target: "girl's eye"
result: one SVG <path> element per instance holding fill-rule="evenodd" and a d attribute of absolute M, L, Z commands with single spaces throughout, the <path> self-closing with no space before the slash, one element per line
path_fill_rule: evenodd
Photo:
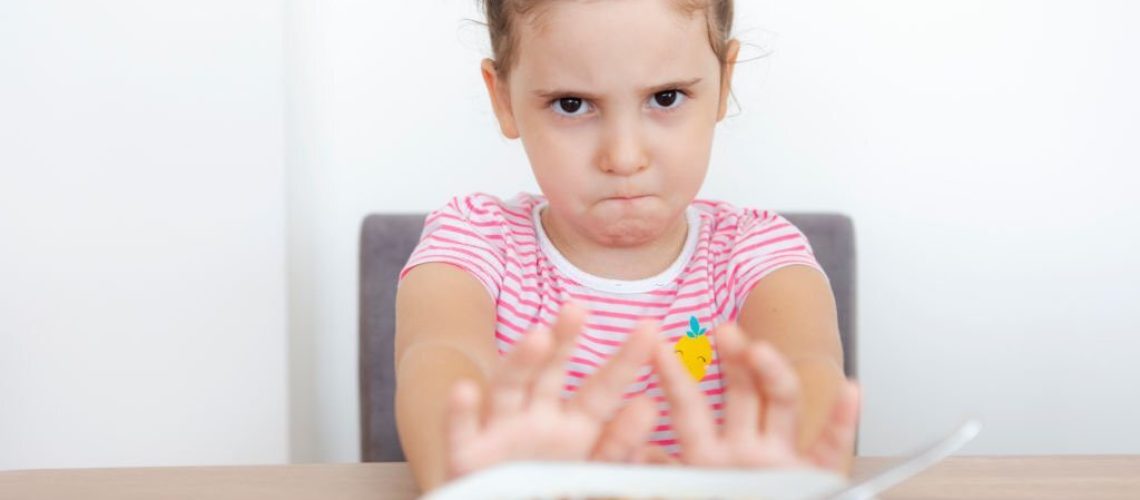
<path fill-rule="evenodd" d="M 551 107 L 554 112 L 564 116 L 572 117 L 581 116 L 589 112 L 590 108 L 589 103 L 580 98 L 574 97 L 565 97 L 554 100 L 551 104 Z"/>
<path fill-rule="evenodd" d="M 687 97 L 683 92 L 673 89 L 655 93 L 650 100 L 650 107 L 654 107 L 664 109 L 670 109 L 678 107 Z"/>
<path fill-rule="evenodd" d="M 579 117 L 587 114 L 592 110 L 592 106 L 589 102 L 577 97 L 562 97 L 552 101 L 550 105 L 551 109 L 557 114 L 568 117 Z M 686 94 L 679 90 L 674 89 L 655 93 L 650 100 L 650 107 L 662 109 L 672 109 L 678 107 L 688 98 Z"/>

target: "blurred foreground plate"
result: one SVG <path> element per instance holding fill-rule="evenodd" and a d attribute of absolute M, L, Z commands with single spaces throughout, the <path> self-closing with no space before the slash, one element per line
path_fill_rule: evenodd
<path fill-rule="evenodd" d="M 947 435 L 882 469 L 851 484 L 841 475 L 816 469 L 713 469 L 692 467 L 573 462 L 519 462 L 505 464 L 474 473 L 434 490 L 422 498 L 429 500 L 586 498 L 727 499 L 752 499 L 795 500 L 805 499 L 856 500 L 870 499 L 930 467 L 959 449 L 979 433 L 982 424 L 971 418 Z"/>
<path fill-rule="evenodd" d="M 848 482 L 838 474 L 813 469 L 770 469 L 760 470 L 706 469 L 690 467 L 564 462 L 518 462 L 494 467 L 462 478 L 437 489 L 426 496 L 425 500 L 544 498 L 652 498 L 671 499 L 750 498 L 781 500 L 820 498 L 843 488 Z"/>

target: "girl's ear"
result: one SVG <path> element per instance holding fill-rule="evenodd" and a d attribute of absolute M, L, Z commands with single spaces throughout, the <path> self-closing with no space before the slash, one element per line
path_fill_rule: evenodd
<path fill-rule="evenodd" d="M 519 135 L 510 103 L 507 82 L 501 78 L 495 68 L 494 61 L 490 59 L 484 59 L 481 64 L 481 72 L 490 98 L 493 109 L 500 126 L 503 135 L 510 139 L 517 139 Z"/>
<path fill-rule="evenodd" d="M 721 120 L 725 117 L 728 107 L 728 99 L 731 93 L 731 83 L 733 72 L 737 59 L 740 47 L 740 42 L 736 39 L 732 39 L 728 41 L 726 48 L 724 68 L 722 69 L 720 99 L 717 118 L 717 122 Z"/>

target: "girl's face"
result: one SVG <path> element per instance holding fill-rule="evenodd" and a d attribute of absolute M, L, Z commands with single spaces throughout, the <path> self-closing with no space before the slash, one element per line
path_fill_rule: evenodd
<path fill-rule="evenodd" d="M 617 0 L 613 1 L 551 1 L 538 8 L 534 16 L 515 20 L 514 63 L 505 82 L 496 74 L 490 61 L 484 61 L 483 72 L 503 134 L 511 138 L 521 138 L 539 186 L 550 202 L 548 216 L 598 245 L 632 247 L 655 241 L 678 224 L 685 210 L 702 185 L 708 165 L 715 124 L 723 117 L 738 43 L 730 42 L 724 75 L 709 40 L 708 24 L 702 9 L 688 15 L 668 0 Z"/>

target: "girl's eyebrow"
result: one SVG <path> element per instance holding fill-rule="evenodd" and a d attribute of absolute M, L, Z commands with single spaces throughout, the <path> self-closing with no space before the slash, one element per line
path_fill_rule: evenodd
<path fill-rule="evenodd" d="M 595 94 L 588 92 L 563 89 L 556 89 L 552 90 L 538 89 L 533 92 L 534 95 L 545 100 L 571 96 L 592 100 L 596 100 L 599 96 Z M 682 89 L 693 86 L 702 81 L 702 78 L 698 77 L 687 80 L 678 80 L 648 87 L 641 89 L 641 93 L 652 94 L 673 89 Z"/>

